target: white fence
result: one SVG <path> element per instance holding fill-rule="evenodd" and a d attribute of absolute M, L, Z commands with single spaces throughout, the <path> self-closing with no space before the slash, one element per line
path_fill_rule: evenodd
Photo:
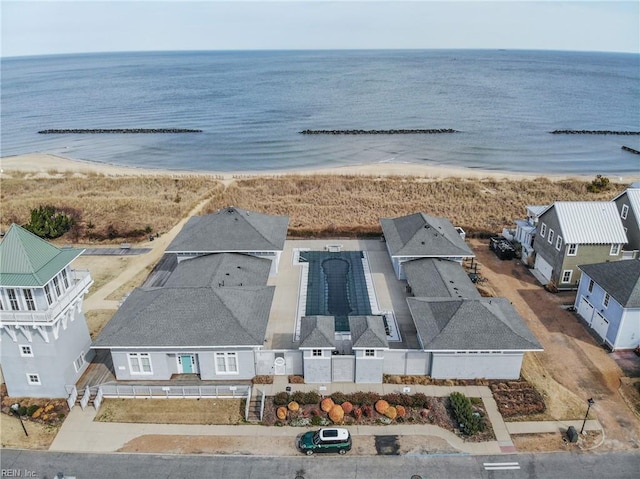
<path fill-rule="evenodd" d="M 245 398 L 249 399 L 251 392 L 251 386 L 247 385 L 229 386 L 230 385 L 210 386 L 171 386 L 149 385 L 134 385 L 104 384 L 99 386 L 98 393 L 101 397 L 108 398 Z"/>

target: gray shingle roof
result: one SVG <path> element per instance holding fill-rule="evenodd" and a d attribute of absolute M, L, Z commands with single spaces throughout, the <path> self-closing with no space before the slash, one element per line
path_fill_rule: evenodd
<path fill-rule="evenodd" d="M 468 298 L 472 299 L 482 297 L 459 263 L 439 258 L 424 258 L 405 262 L 403 266 L 408 282 L 412 289 L 413 294 L 417 297 L 460 298 Z"/>
<path fill-rule="evenodd" d="M 271 261 L 267 259 L 236 253 L 220 253 L 199 256 L 180 261 L 163 286 L 168 287 L 179 287 L 186 288 L 190 287 L 247 286 L 262 286 L 266 284 L 269 276 Z"/>
<path fill-rule="evenodd" d="M 474 257 L 474 254 L 448 219 L 430 216 L 423 213 L 418 213 L 398 218 L 384 218 L 380 221 L 386 241 L 393 256 L 455 256 Z"/>
<path fill-rule="evenodd" d="M 73 248 L 59 248 L 16 224 L 12 224 L 0 243 L 0 285 L 7 287 L 42 287 L 81 254 L 85 250 Z"/>
<path fill-rule="evenodd" d="M 168 247 L 166 252 L 233 252 L 282 251 L 287 232 L 289 218 L 285 216 L 268 215 L 249 211 L 233 207 L 228 207 L 210 215 L 191 217 Z"/>
<path fill-rule="evenodd" d="M 443 350 L 477 351 L 482 350 L 542 350 L 541 346 L 512 305 L 505 298 L 484 298 L 473 300 L 464 300 L 417 298 L 406 299 L 424 349 L 432 351 Z"/>
<path fill-rule="evenodd" d="M 335 348 L 335 320 L 334 316 L 305 316 L 301 318 L 300 339 L 299 348 Z"/>
<path fill-rule="evenodd" d="M 386 335 L 382 316 L 350 316 L 348 318 L 353 348 L 387 348 L 389 347 Z"/>
<path fill-rule="evenodd" d="M 608 293 L 624 308 L 640 308 L 640 260 L 627 260 L 585 265 L 580 265 L 579 268 Z"/>
<path fill-rule="evenodd" d="M 263 346 L 274 290 L 273 286 L 242 286 L 244 287 L 156 288 L 139 288 L 133 291 L 106 326 L 94 343 L 95 347 L 195 347 L 218 346 Z"/>

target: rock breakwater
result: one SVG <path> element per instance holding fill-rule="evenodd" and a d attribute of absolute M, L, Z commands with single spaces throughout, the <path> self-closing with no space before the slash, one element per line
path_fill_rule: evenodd
<path fill-rule="evenodd" d="M 150 129 L 142 128 L 127 128 L 105 129 L 99 128 L 101 129 L 49 129 L 38 131 L 39 134 L 162 134 L 185 133 L 199 133 L 203 130 L 195 129 L 165 128 L 154 128 Z"/>
<path fill-rule="evenodd" d="M 601 135 L 640 135 L 640 131 L 622 131 L 600 130 L 556 130 L 549 132 L 552 134 L 578 134 Z"/>
<path fill-rule="evenodd" d="M 300 134 L 311 135 L 372 135 L 415 134 L 431 134 L 452 133 L 456 133 L 459 131 L 452 129 L 396 129 L 374 130 L 349 129 L 339 130 L 313 130 L 307 129 L 299 132 Z"/>

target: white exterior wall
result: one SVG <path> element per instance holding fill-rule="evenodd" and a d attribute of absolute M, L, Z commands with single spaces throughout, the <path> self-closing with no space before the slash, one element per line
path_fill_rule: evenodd
<path fill-rule="evenodd" d="M 382 383 L 384 367 L 384 360 L 385 350 L 375 350 L 375 357 L 365 357 L 364 350 L 354 350 L 355 360 L 355 377 L 354 379 L 356 383 Z"/>
<path fill-rule="evenodd" d="M 312 357 L 312 350 L 303 350 L 304 378 L 306 383 L 330 383 L 332 380 L 332 369 L 331 350 L 323 350 L 323 356 L 319 357 Z"/>
<path fill-rule="evenodd" d="M 622 314 L 621 322 L 615 342 L 613 346 L 616 349 L 633 349 L 640 345 L 640 308 L 634 309 L 625 309 Z"/>

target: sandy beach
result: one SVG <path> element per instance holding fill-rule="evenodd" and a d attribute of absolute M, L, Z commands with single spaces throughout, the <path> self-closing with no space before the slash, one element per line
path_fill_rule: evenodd
<path fill-rule="evenodd" d="M 15 156 L 0 158 L 0 173 L 6 177 L 12 170 L 30 174 L 35 178 L 51 177 L 55 175 L 69 172 L 76 175 L 97 174 L 118 177 L 145 176 L 190 176 L 195 175 L 214 176 L 223 180 L 230 180 L 234 178 L 261 176 L 271 177 L 289 174 L 306 175 L 328 174 L 333 175 L 390 176 L 406 176 L 432 178 L 457 178 L 480 179 L 484 178 L 522 180 L 543 176 L 547 178 L 559 180 L 573 178 L 584 180 L 592 179 L 592 176 L 559 175 L 541 173 L 537 175 L 444 166 L 436 166 L 405 163 L 372 163 L 329 168 L 273 171 L 211 172 L 168 170 L 138 168 L 78 160 L 46 153 L 33 153 Z M 610 178 L 613 182 L 629 182 L 640 179 L 640 170 L 637 176 Z"/>

